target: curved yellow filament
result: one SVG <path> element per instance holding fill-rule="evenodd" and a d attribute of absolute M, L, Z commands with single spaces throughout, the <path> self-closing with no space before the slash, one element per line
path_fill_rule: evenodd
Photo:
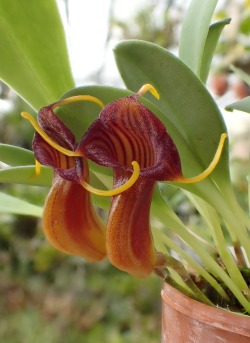
<path fill-rule="evenodd" d="M 205 171 L 204 171 L 199 175 L 195 177 L 190 178 L 186 178 L 182 177 L 173 181 L 186 184 L 190 184 L 202 181 L 203 180 L 209 176 L 215 168 L 219 161 L 221 156 L 225 140 L 226 140 L 227 136 L 227 134 L 225 133 L 223 133 L 220 138 L 220 141 L 217 150 L 211 163 Z"/>
<path fill-rule="evenodd" d="M 34 128 L 45 141 L 51 146 L 55 149 L 67 156 L 72 157 L 82 156 L 83 155 L 79 152 L 75 152 L 68 149 L 62 147 L 51 139 L 44 131 L 39 125 L 37 121 L 32 117 L 32 115 L 27 112 L 23 112 L 22 111 L 21 116 L 29 121 Z"/>
<path fill-rule="evenodd" d="M 83 180 L 81 182 L 82 186 L 88 191 L 93 194 L 100 196 L 111 196 L 118 195 L 129 189 L 131 187 L 132 187 L 139 177 L 140 173 L 140 168 L 139 164 L 135 161 L 132 162 L 133 169 L 133 173 L 129 180 L 124 184 L 121 186 L 114 189 L 105 191 L 106 190 L 101 190 L 94 188 L 87 183 Z"/>
<path fill-rule="evenodd" d="M 90 101 L 95 103 L 101 107 L 102 108 L 106 107 L 105 106 L 102 101 L 95 97 L 90 95 L 75 95 L 77 96 L 72 96 L 64 99 L 56 103 L 55 104 L 52 108 L 54 109 L 54 108 L 62 106 L 73 102 L 82 101 Z"/>
<path fill-rule="evenodd" d="M 140 90 L 139 90 L 137 94 L 140 96 L 142 96 L 148 91 L 150 91 L 155 97 L 156 98 L 159 100 L 160 96 L 156 89 L 150 84 L 146 84 L 142 86 Z"/>

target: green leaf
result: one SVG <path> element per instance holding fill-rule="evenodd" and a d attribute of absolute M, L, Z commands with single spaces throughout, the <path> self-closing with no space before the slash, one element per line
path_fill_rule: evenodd
<path fill-rule="evenodd" d="M 248 96 L 239 101 L 233 103 L 229 105 L 227 105 L 225 109 L 229 111 L 237 110 L 242 111 L 248 113 L 250 113 L 250 96 Z"/>
<path fill-rule="evenodd" d="M 218 0 L 192 0 L 191 4 L 190 4 L 183 23 L 181 33 L 179 47 L 179 57 L 195 74 L 199 76 L 201 72 L 201 70 L 203 55 L 208 35 L 209 29 L 213 13 L 217 4 Z"/>
<path fill-rule="evenodd" d="M 35 160 L 33 152 L 29 150 L 15 146 L 10 145 L 6 144 L 1 144 L 0 142 L 0 161 L 5 163 L 11 166 L 18 166 L 31 165 L 33 164 Z"/>
<path fill-rule="evenodd" d="M 40 207 L 29 203 L 25 201 L 12 196 L 8 195 L 4 193 L 0 192 L 0 212 L 2 213 L 6 213 L 22 215 L 28 215 L 37 217 L 41 217 L 42 215 L 43 209 Z"/>
<path fill-rule="evenodd" d="M 205 45 L 203 53 L 202 58 L 201 66 L 199 75 L 202 82 L 206 83 L 210 68 L 212 59 L 221 33 L 225 25 L 229 24 L 231 20 L 230 18 L 226 18 L 222 20 L 215 23 L 210 26 Z"/>
<path fill-rule="evenodd" d="M 37 176 L 35 173 L 35 166 L 18 166 L 20 167 L 16 167 L 1 169 L 0 172 L 0 183 L 11 183 L 22 184 L 38 186 L 51 186 L 52 178 L 52 171 L 50 168 L 42 166 L 40 175 Z"/>
<path fill-rule="evenodd" d="M 74 85 L 70 69 L 64 31 L 57 5 L 55 0 L 46 1 L 42 0 L 31 1 L 27 0 L 12 1 L 10 5 L 9 0 L 0 0 L 0 40 L 1 44 L 0 65 L 0 78 L 13 89 L 27 102 L 35 109 L 39 108 L 58 99 L 65 91 L 73 87 Z"/>

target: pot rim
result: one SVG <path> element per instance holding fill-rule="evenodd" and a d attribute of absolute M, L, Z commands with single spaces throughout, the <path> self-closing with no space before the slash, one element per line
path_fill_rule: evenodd
<path fill-rule="evenodd" d="M 215 327 L 245 336 L 250 337 L 250 316 L 246 316 L 242 314 L 234 312 L 231 312 L 225 309 L 204 304 L 197 301 L 185 295 L 171 286 L 165 283 L 162 290 L 161 294 L 163 302 L 178 311 L 196 320 Z"/>

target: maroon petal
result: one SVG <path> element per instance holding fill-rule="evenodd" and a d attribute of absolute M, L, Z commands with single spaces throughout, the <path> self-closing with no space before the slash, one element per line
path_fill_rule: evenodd
<path fill-rule="evenodd" d="M 33 143 L 33 149 L 36 159 L 40 164 L 52 167 L 52 168 L 58 172 L 60 176 L 67 180 L 77 182 L 82 173 L 78 171 L 81 169 L 82 162 L 82 158 L 76 157 L 70 157 L 60 152 L 53 147 L 49 144 L 36 132 L 34 136 Z M 56 115 L 53 110 L 57 103 L 54 103 L 50 105 L 41 109 L 38 114 L 38 120 L 39 124 L 46 134 L 56 143 L 62 147 L 72 151 L 74 151 L 77 145 L 74 135 Z M 78 167 L 76 170 L 76 165 Z"/>
<path fill-rule="evenodd" d="M 38 116 L 38 122 L 42 129 L 46 132 L 49 137 L 59 145 L 73 151 L 76 147 L 77 143 L 73 134 L 54 112 L 54 110 L 53 110 L 56 106 L 57 102 L 45 107 L 44 107 L 39 111 Z"/>
<path fill-rule="evenodd" d="M 90 194 L 79 184 L 67 181 L 56 175 L 53 181 L 52 187 L 46 200 L 43 217 L 43 228 L 47 239 L 56 249 L 69 254 L 77 255 L 92 261 L 98 261 L 102 259 L 106 256 L 105 239 L 105 232 L 104 227 L 91 204 Z"/>
<path fill-rule="evenodd" d="M 156 261 L 156 255 L 150 228 L 149 219 L 149 213 L 155 182 L 140 178 L 133 187 L 121 194 L 113 197 L 108 220 L 106 237 L 107 255 L 111 263 L 118 268 L 131 274 L 138 277 L 144 277 L 153 271 Z M 126 174 L 122 172 L 115 176 L 115 184 L 119 184 L 126 179 Z"/>

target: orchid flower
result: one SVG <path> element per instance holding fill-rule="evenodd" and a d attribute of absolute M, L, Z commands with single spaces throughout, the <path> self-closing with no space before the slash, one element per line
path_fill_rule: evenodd
<path fill-rule="evenodd" d="M 118 268 L 138 277 L 144 277 L 160 266 L 164 266 L 165 262 L 164 256 L 155 249 L 150 227 L 150 207 L 153 194 L 157 181 L 173 181 L 179 183 L 195 183 L 203 180 L 214 170 L 220 158 L 226 135 L 222 134 L 217 150 L 211 163 L 204 172 L 194 178 L 185 178 L 182 173 L 180 157 L 177 148 L 162 122 L 144 105 L 139 100 L 148 90 L 158 99 L 159 95 L 153 86 L 146 84 L 137 93 L 117 100 L 105 106 L 99 99 L 87 95 L 71 97 L 43 108 L 38 113 L 39 124 L 27 113 L 23 113 L 23 117 L 29 120 L 36 130 L 33 145 L 35 156 L 38 162 L 36 173 L 40 164 L 51 166 L 55 172 L 53 184 L 46 201 L 43 217 L 43 227 L 48 240 L 59 250 L 94 260 L 102 259 L 106 254 L 111 263 Z M 54 112 L 54 108 L 78 100 L 93 101 L 103 108 L 100 113 L 98 119 L 93 122 L 78 144 L 73 134 L 61 121 Z M 99 165 L 113 169 L 114 179 L 114 190 L 104 191 L 97 190 L 88 184 L 88 159 Z M 109 214 L 106 227 L 102 224 L 91 203 L 90 193 L 112 197 Z"/>

